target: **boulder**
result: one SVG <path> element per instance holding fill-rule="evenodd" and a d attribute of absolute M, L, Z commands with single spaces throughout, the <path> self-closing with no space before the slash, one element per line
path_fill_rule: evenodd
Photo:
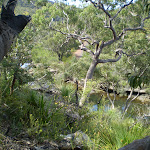
<path fill-rule="evenodd" d="M 129 144 L 119 149 L 120 150 L 150 150 L 150 136 L 149 136 L 145 137 L 146 138 L 136 140 Z"/>
<path fill-rule="evenodd" d="M 62 141 L 60 142 L 59 147 L 60 150 L 66 150 L 79 149 L 79 150 L 84 148 L 86 147 L 87 149 L 88 145 L 88 144 L 92 144 L 92 142 L 88 136 L 89 135 L 87 135 L 81 131 L 79 131 L 75 132 L 76 133 L 65 135 L 67 136 L 61 135 L 64 137 Z"/>

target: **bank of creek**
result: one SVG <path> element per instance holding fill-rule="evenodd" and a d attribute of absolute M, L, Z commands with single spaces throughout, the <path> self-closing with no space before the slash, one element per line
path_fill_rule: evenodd
<path fill-rule="evenodd" d="M 145 90 L 143 90 L 137 98 L 133 101 L 132 100 L 131 104 L 128 109 L 127 114 L 131 117 L 135 118 L 140 116 L 146 119 L 150 119 L 150 96 L 144 92 L 144 95 L 142 92 Z M 90 95 L 89 93 L 88 100 L 87 102 L 86 100 L 86 104 L 90 104 L 91 108 L 91 111 L 98 111 L 100 107 L 104 104 L 105 106 L 105 111 L 109 111 L 107 110 L 111 109 L 111 104 L 107 96 L 107 93 L 104 91 L 101 90 L 97 92 L 92 91 Z M 115 97 L 114 104 L 115 108 L 119 108 L 119 110 L 123 113 L 126 103 L 127 97 L 128 99 L 129 90 L 125 92 L 127 94 L 123 95 L 116 94 L 116 99 Z M 54 90 L 48 90 L 49 88 L 43 86 L 42 88 L 38 86 L 35 87 L 37 88 L 32 88 L 35 90 L 40 92 L 45 93 L 44 95 L 49 98 L 49 97 L 58 96 L 60 101 L 63 99 L 60 95 L 61 95 L 60 90 L 59 92 Z M 113 100 L 114 96 L 114 95 L 111 91 L 109 94 L 111 99 Z M 136 96 L 137 93 L 135 92 L 133 96 L 133 97 Z M 80 99 L 80 97 L 77 98 Z"/>

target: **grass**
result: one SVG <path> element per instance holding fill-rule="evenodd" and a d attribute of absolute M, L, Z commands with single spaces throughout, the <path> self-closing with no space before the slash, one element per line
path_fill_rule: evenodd
<path fill-rule="evenodd" d="M 95 145 L 93 149 L 98 150 L 98 149 L 105 150 L 115 150 L 124 146 L 127 144 L 131 143 L 133 140 L 142 138 L 150 134 L 150 130 L 149 126 L 146 126 L 137 120 L 135 120 L 132 118 L 126 118 L 122 119 L 121 114 L 121 112 L 117 109 L 112 110 L 108 110 L 107 112 L 101 107 L 98 112 L 94 112 L 81 123 L 80 125 L 81 130 L 87 133 L 94 143 L 94 145 Z"/>
<path fill-rule="evenodd" d="M 4 120 L 1 120 L 1 123 L 5 121 L 8 124 L 10 124 L 11 132 L 13 135 L 11 136 L 16 136 L 21 133 L 19 132 L 26 131 L 27 131 L 27 134 L 32 138 L 36 138 L 40 140 L 39 138 L 44 139 L 42 138 L 47 137 L 51 139 L 55 139 L 59 138 L 59 133 L 65 126 L 66 125 L 65 120 L 65 115 L 62 113 L 60 108 L 58 109 L 56 105 L 52 101 L 52 99 L 49 100 L 49 102 L 46 102 L 45 98 L 36 92 L 25 89 L 22 91 L 17 91 L 12 95 L 2 99 L 1 104 L 0 115 L 5 116 Z M 2 129 L 1 132 L 3 132 Z"/>
<path fill-rule="evenodd" d="M 106 111 L 103 103 L 100 107 L 98 111 L 91 111 L 91 104 L 89 104 L 89 107 L 85 107 L 81 109 L 75 110 L 81 115 L 79 116 L 84 116 L 82 120 L 78 121 L 75 121 L 70 125 L 67 118 L 64 113 L 64 112 L 67 107 L 59 106 L 57 100 L 51 99 L 47 99 L 36 92 L 28 89 L 24 89 L 15 91 L 13 95 L 1 98 L 0 115 L 5 117 L 0 118 L 1 124 L 4 122 L 10 125 L 11 130 L 10 131 L 10 136 L 18 136 L 22 132 L 26 132 L 31 139 L 35 139 L 39 142 L 41 142 L 45 139 L 54 140 L 61 140 L 61 134 L 73 133 L 80 130 L 89 136 L 92 142 L 87 143 L 89 150 L 115 150 L 123 146 L 132 142 L 133 140 L 142 138 L 150 134 L 149 132 L 150 130 L 149 125 L 145 125 L 144 123 L 127 116 L 122 120 L 122 115 L 119 109 L 110 110 Z M 72 102 L 71 99 L 73 93 L 71 88 L 66 86 L 61 88 L 61 93 L 62 97 L 69 97 L 69 101 L 68 106 Z M 0 132 L 4 134 L 4 130 L 0 127 Z M 0 142 L 2 141 L 0 137 Z"/>

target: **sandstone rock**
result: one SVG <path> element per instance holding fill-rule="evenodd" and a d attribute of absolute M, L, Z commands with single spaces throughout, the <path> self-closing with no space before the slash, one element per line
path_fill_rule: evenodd
<path fill-rule="evenodd" d="M 48 141 L 43 144 L 44 145 L 38 146 L 34 146 L 34 149 L 37 150 L 59 150 L 58 146 L 59 147 L 57 144 L 57 143 L 50 141 L 52 142 L 48 142 Z"/>
<path fill-rule="evenodd" d="M 119 149 L 120 150 L 150 150 L 150 136 L 148 136 L 142 139 L 136 140 L 129 144 Z"/>
<path fill-rule="evenodd" d="M 88 136 L 84 133 L 82 131 L 78 131 L 72 134 L 69 134 L 65 136 L 61 135 L 64 137 L 62 141 L 60 142 L 59 147 L 60 150 L 67 150 L 78 149 L 82 149 L 84 147 L 88 147 L 88 144 L 92 144 L 92 142 Z"/>

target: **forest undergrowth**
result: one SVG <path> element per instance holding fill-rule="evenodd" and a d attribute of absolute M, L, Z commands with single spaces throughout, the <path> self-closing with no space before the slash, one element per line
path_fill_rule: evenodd
<path fill-rule="evenodd" d="M 6 95 L 1 97 L 0 118 L 0 143 L 1 147 L 5 148 L 5 145 L 3 145 L 3 139 L 8 136 L 19 139 L 28 137 L 29 141 L 35 141 L 40 144 L 46 140 L 53 141 L 58 141 L 62 140 L 62 135 L 66 135 L 77 131 L 81 131 L 88 135 L 92 142 L 86 143 L 88 145 L 88 149 L 96 150 L 100 149 L 105 150 L 114 150 L 132 142 L 133 140 L 142 138 L 149 135 L 150 128 L 148 122 L 134 118 L 131 118 L 129 115 L 122 118 L 122 114 L 118 108 L 108 110 L 107 112 L 105 109 L 105 102 L 103 99 L 97 111 L 91 111 L 91 107 L 92 103 L 90 103 L 86 106 L 82 108 L 77 108 L 74 101 L 67 91 L 67 89 L 63 89 L 61 95 L 64 95 L 60 98 L 59 96 L 51 96 L 50 98 L 46 97 L 42 94 L 35 91 L 24 88 L 16 90 L 12 95 Z M 73 105 L 73 109 L 81 116 L 85 116 L 80 120 L 72 120 L 68 119 L 65 112 Z"/>

